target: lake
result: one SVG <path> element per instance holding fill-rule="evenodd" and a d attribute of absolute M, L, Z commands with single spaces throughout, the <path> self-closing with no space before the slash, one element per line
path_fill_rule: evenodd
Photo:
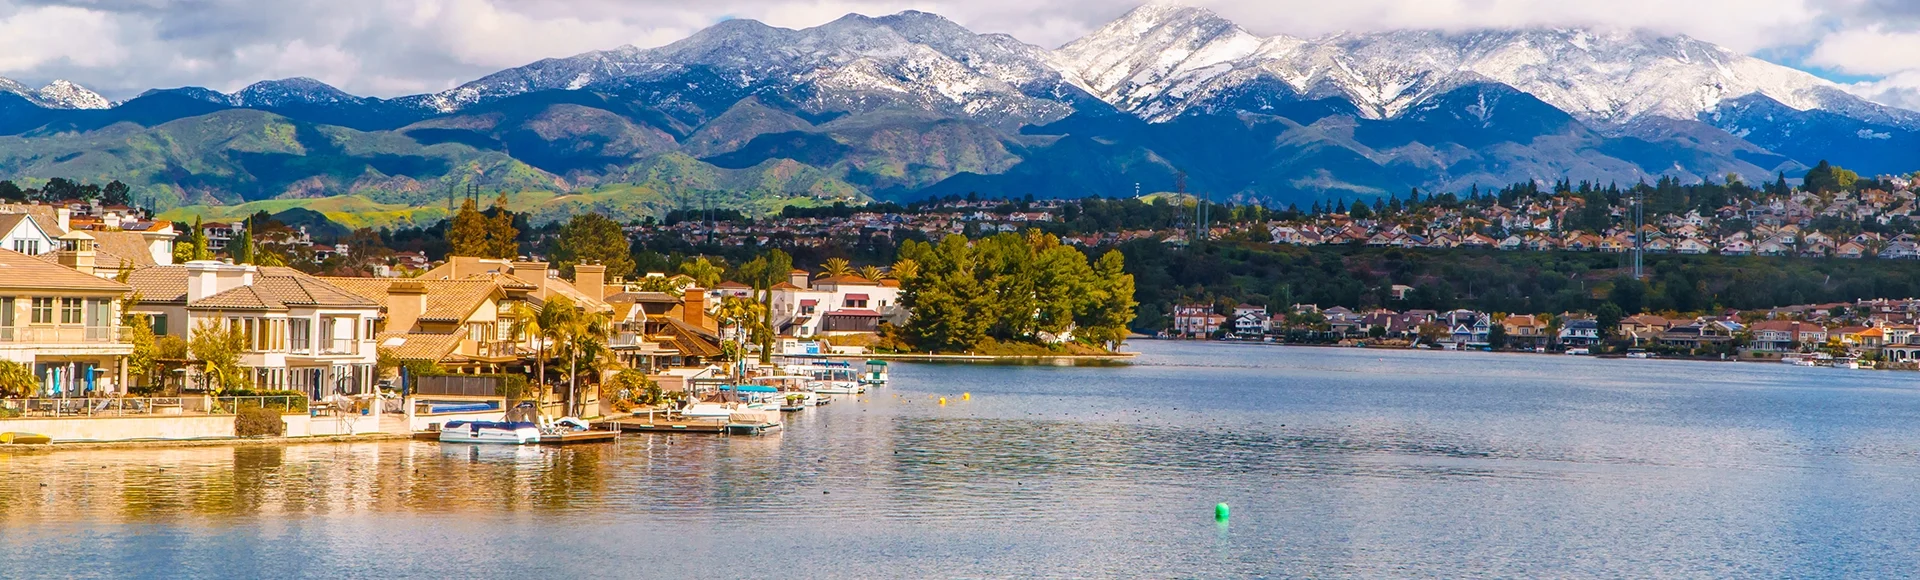
<path fill-rule="evenodd" d="M 1751 364 L 1144 341 L 1137 364 L 1105 367 L 895 364 L 891 387 L 791 416 L 785 429 L 769 436 L 627 435 L 616 443 L 568 448 L 513 448 L 409 442 L 0 453 L 0 577 L 626 578 L 1083 577 L 1900 577 L 1920 569 L 1920 375 Z M 1233 506 L 1229 524 L 1213 520 L 1219 501 Z"/>

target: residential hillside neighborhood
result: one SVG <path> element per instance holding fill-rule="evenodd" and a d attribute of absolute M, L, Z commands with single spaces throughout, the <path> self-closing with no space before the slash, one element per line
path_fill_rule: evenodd
<path fill-rule="evenodd" d="M 1643 214 L 1636 230 L 1631 198 L 1597 209 L 1602 221 L 1582 220 L 1596 212 L 1587 200 L 1572 192 L 1507 201 L 1492 199 L 1483 204 L 1437 204 L 1394 213 L 1367 211 L 1367 218 L 1350 211 L 1326 212 L 1270 223 L 1265 230 L 1274 243 L 1297 245 L 1343 244 L 1413 248 L 1487 248 L 1515 251 L 1645 252 L 1655 254 L 1694 254 L 1907 259 L 1920 258 L 1920 236 L 1909 229 L 1917 207 L 1910 179 L 1897 177 L 1884 180 L 1889 189 L 1816 193 L 1798 189 L 1787 195 L 1745 199 L 1708 209 L 1693 208 L 1677 213 Z"/>
<path fill-rule="evenodd" d="M 1752 360 L 1851 360 L 1887 368 L 1920 369 L 1920 299 L 1884 300 L 1802 305 L 1759 311 L 1728 310 L 1712 315 L 1692 316 L 1640 314 L 1612 319 L 1581 313 L 1549 315 L 1490 313 L 1463 309 L 1450 311 L 1377 309 L 1359 312 L 1343 307 L 1297 304 L 1277 312 L 1250 303 L 1223 309 L 1210 304 L 1181 304 L 1174 309 L 1174 326 L 1164 335 L 1169 338 L 1475 350 L 1558 352 L 1581 349 L 1594 354 L 1611 347 L 1616 354 L 1642 352 L 1654 355 Z"/>

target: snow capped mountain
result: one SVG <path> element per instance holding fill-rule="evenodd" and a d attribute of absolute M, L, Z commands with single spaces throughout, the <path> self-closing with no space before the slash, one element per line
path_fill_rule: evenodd
<path fill-rule="evenodd" d="M 0 92 L 4 92 L 16 94 L 41 107 L 51 109 L 109 109 L 113 104 L 103 97 L 77 84 L 64 80 L 56 80 L 37 90 L 29 89 L 25 86 L 10 79 L 0 78 Z"/>
<path fill-rule="evenodd" d="M 303 77 L 285 79 L 255 83 L 229 96 L 229 100 L 234 106 L 267 108 L 297 105 L 352 103 L 364 100 L 318 80 Z"/>
<path fill-rule="evenodd" d="M 543 61 L 492 75 L 457 88 L 424 97 L 423 103 L 439 111 L 453 111 L 479 102 L 533 91 L 614 88 L 629 83 L 665 79 L 699 70 L 711 72 L 728 85 L 751 92 L 779 92 L 813 110 L 871 110 L 902 105 L 933 111 L 1031 122 L 1061 118 L 1073 110 L 1067 103 L 1080 94 L 1052 68 L 1048 51 L 1002 35 L 978 35 L 935 14 L 907 12 L 880 18 L 851 15 L 817 27 L 798 30 L 779 28 L 748 20 L 730 20 L 701 31 L 683 40 L 651 50 L 626 47 Z"/>
<path fill-rule="evenodd" d="M 1648 116 L 1693 120 L 1731 99 L 1759 94 L 1798 110 L 1827 109 L 1881 117 L 1920 127 L 1920 115 L 1866 102 L 1811 74 L 1746 56 L 1684 36 L 1661 36 L 1648 32 L 1569 29 L 1488 30 L 1459 33 L 1419 30 L 1334 35 L 1312 39 L 1256 36 L 1204 9 L 1150 4 L 1060 49 L 1056 62 L 1087 89 L 1123 109 L 1155 122 L 1170 119 L 1243 85 L 1271 80 L 1305 97 L 1345 96 L 1368 118 L 1393 119 L 1428 98 L 1465 84 L 1495 81 L 1530 94 L 1585 121 L 1615 126 Z"/>

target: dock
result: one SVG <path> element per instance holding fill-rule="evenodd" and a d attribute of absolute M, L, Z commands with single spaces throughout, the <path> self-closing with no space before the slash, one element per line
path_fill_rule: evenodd
<path fill-rule="evenodd" d="M 609 442 L 615 440 L 621 432 L 614 430 L 596 430 L 569 432 L 550 435 L 542 435 L 537 443 L 544 445 L 559 445 L 602 442 Z"/>
<path fill-rule="evenodd" d="M 696 420 L 670 420 L 664 417 L 650 419 L 644 416 L 637 416 L 593 424 L 594 429 L 631 433 L 689 433 L 720 434 L 725 432 L 728 422 L 724 419 Z"/>
<path fill-rule="evenodd" d="M 587 431 L 570 432 L 553 435 L 544 435 L 535 443 L 543 445 L 560 445 L 614 441 L 621 432 L 617 430 L 596 429 Z M 412 434 L 413 439 L 419 441 L 439 441 L 440 431 L 419 431 Z"/>

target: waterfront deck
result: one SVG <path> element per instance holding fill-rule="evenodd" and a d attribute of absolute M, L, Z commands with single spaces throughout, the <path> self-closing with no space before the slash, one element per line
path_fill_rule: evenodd
<path fill-rule="evenodd" d="M 696 420 L 669 420 L 664 417 L 650 418 L 643 416 L 638 416 L 597 423 L 592 426 L 597 429 L 630 433 L 691 433 L 720 434 L 725 432 L 729 422 L 724 419 Z"/>
<path fill-rule="evenodd" d="M 615 440 L 620 433 L 618 430 L 594 429 L 595 430 L 565 433 L 554 435 L 544 435 L 535 443 L 543 445 L 559 445 L 602 442 L 609 442 Z M 412 434 L 412 439 L 419 441 L 439 441 L 440 431 L 420 431 Z"/>

